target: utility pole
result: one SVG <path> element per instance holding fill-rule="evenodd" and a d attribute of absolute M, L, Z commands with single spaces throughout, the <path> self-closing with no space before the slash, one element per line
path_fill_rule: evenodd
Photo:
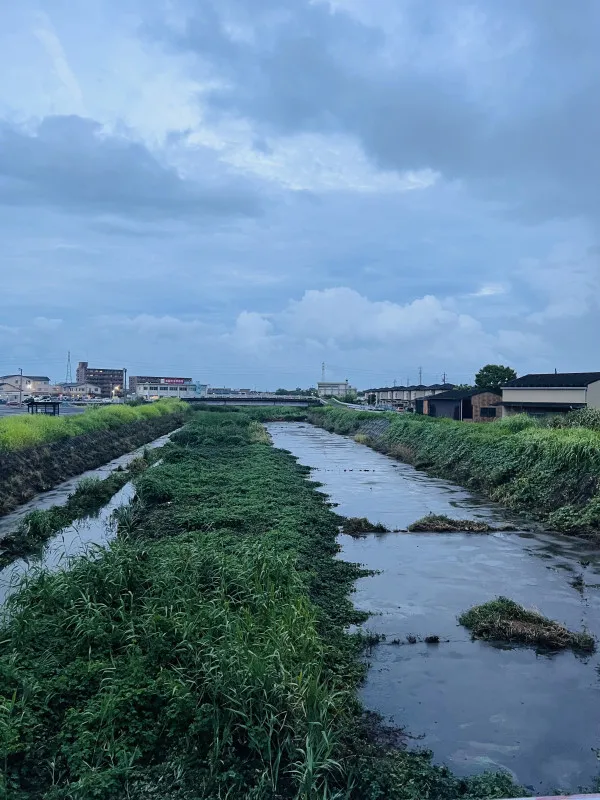
<path fill-rule="evenodd" d="M 422 385 L 422 368 L 420 365 L 419 370 L 419 385 Z"/>
<path fill-rule="evenodd" d="M 19 406 L 23 405 L 22 404 L 22 392 L 23 376 L 23 372 L 22 368 L 19 368 L 20 378 L 19 400 Z"/>
<path fill-rule="evenodd" d="M 322 363 L 322 382 L 325 382 L 325 368 L 326 366 L 324 360 Z"/>
<path fill-rule="evenodd" d="M 394 379 L 393 382 L 393 387 L 395 388 L 397 383 L 396 379 Z"/>
<path fill-rule="evenodd" d="M 72 383 L 73 379 L 72 380 L 72 375 L 71 356 L 70 351 L 68 351 L 68 355 L 65 381 L 67 384 Z"/>
<path fill-rule="evenodd" d="M 123 367 L 123 396 L 125 401 L 127 398 L 127 387 L 126 383 L 127 379 L 127 369 Z"/>
<path fill-rule="evenodd" d="M 445 384 L 446 384 L 446 373 L 444 370 L 442 383 Z"/>

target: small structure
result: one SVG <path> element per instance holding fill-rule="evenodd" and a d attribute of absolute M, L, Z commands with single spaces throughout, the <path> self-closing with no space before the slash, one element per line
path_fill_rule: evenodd
<path fill-rule="evenodd" d="M 85 382 L 83 383 L 67 383 L 57 384 L 54 388 L 63 394 L 69 395 L 76 398 L 97 397 L 101 397 L 101 388 L 96 385 Z"/>
<path fill-rule="evenodd" d="M 476 389 L 462 390 L 453 390 L 439 393 L 423 400 L 423 413 L 428 416 L 448 418 L 461 421 L 487 422 L 494 421 L 500 414 L 499 408 L 503 400 L 500 395 L 489 391 Z"/>
<path fill-rule="evenodd" d="M 600 372 L 588 372 L 584 373 L 568 373 L 528 374 L 508 382 L 502 388 L 502 407 L 503 417 L 525 412 L 534 415 L 543 415 L 557 413 L 565 413 L 572 410 L 588 407 L 593 408 L 600 408 Z"/>
<path fill-rule="evenodd" d="M 33 414 L 41 413 L 56 416 L 60 415 L 60 401 L 53 400 L 47 401 L 35 401 L 34 399 L 27 401 L 28 413 Z"/>

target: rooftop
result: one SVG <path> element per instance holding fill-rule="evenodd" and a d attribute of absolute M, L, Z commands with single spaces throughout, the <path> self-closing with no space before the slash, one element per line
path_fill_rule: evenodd
<path fill-rule="evenodd" d="M 503 388 L 584 388 L 593 382 L 600 381 L 600 372 L 583 372 L 581 373 L 562 373 L 528 374 L 503 384 Z"/>
<path fill-rule="evenodd" d="M 490 391 L 487 389 L 477 389 L 454 389 L 437 394 L 430 399 L 435 402 L 442 400 L 460 400 Z M 490 393 L 494 394 L 496 393 L 492 392 Z"/>
<path fill-rule="evenodd" d="M 19 378 L 23 377 L 23 379 L 27 380 L 42 381 L 49 382 L 49 376 L 39 376 L 29 375 L 23 374 L 22 376 L 19 374 L 11 374 L 9 375 L 0 376 L 0 381 L 5 379 L 12 378 Z"/>

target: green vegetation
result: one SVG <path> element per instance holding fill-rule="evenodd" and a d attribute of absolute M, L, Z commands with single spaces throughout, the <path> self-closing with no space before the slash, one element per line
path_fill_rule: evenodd
<path fill-rule="evenodd" d="M 81 480 L 64 505 L 51 507 L 45 510 L 36 510 L 26 515 L 14 532 L 2 538 L 0 542 L 0 568 L 14 560 L 32 552 L 56 533 L 76 520 L 97 514 L 106 503 L 131 479 L 142 472 L 159 457 L 158 450 L 146 450 L 142 456 L 133 460 L 125 470 L 116 470 L 104 479 L 88 478 Z"/>
<path fill-rule="evenodd" d="M 494 600 L 472 608 L 459 617 L 459 623 L 470 630 L 474 638 L 524 644 L 552 649 L 563 649 L 570 648 L 590 652 L 595 651 L 596 645 L 593 636 L 582 632 L 572 632 L 562 625 L 543 616 L 536 611 L 526 609 L 506 597 L 499 597 Z"/>
<path fill-rule="evenodd" d="M 357 535 L 365 533 L 384 533 L 389 531 L 382 523 L 373 523 L 365 517 L 345 517 L 342 526 L 343 533 L 351 535 Z"/>
<path fill-rule="evenodd" d="M 475 376 L 475 386 L 479 389 L 497 393 L 501 393 L 501 386 L 506 383 L 517 378 L 517 374 L 512 368 L 501 365 L 488 364 L 480 369 Z"/>
<path fill-rule="evenodd" d="M 453 479 L 511 508 L 526 510 L 544 520 L 549 527 L 569 532 L 600 532 L 600 431 L 582 427 L 552 428 L 526 415 L 509 417 L 487 425 L 470 424 L 416 415 L 388 413 L 376 416 L 382 432 L 372 434 L 373 417 L 371 413 L 342 408 L 324 407 L 309 410 L 309 418 L 316 424 L 338 433 L 366 437 L 361 440 L 373 447 L 436 474 Z M 568 416 L 572 425 L 578 418 Z"/>
<path fill-rule="evenodd" d="M 162 400 L 154 403 L 137 406 L 118 404 L 89 408 L 85 412 L 64 417 L 57 417 L 38 414 L 32 415 L 24 414 L 0 419 L 0 452 L 12 451 L 43 444 L 95 431 L 114 429 L 124 424 L 172 413 L 180 413 L 187 408 L 186 404 L 176 400 Z"/>
<path fill-rule="evenodd" d="M 173 439 L 161 464 L 137 478 L 138 500 L 120 516 L 120 534 L 104 553 L 79 559 L 69 571 L 38 575 L 13 597 L 0 636 L 0 791 L 13 800 L 122 800 L 278 799 L 317 800 L 446 800 L 519 796 L 519 790 L 504 773 L 463 780 L 431 764 L 429 754 L 387 750 L 367 726 L 355 692 L 365 668 L 358 658 L 363 637 L 346 633 L 348 626 L 365 620 L 348 598 L 360 568 L 335 558 L 340 521 L 291 454 L 273 449 L 247 414 L 199 412 Z"/>
<path fill-rule="evenodd" d="M 408 531 L 413 532 L 490 532 L 496 530 L 486 522 L 464 519 L 453 519 L 445 515 L 438 515 L 431 513 L 408 525 Z"/>

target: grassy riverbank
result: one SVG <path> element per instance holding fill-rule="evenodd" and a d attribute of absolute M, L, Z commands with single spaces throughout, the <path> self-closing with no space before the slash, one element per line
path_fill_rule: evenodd
<path fill-rule="evenodd" d="M 64 417 L 57 417 L 39 414 L 32 415 L 24 414 L 0 419 L 0 452 L 8 452 L 50 443 L 92 432 L 111 430 L 133 422 L 152 419 L 166 414 L 182 413 L 186 406 L 179 400 L 161 400 L 147 405 L 131 406 L 123 404 L 92 407 L 82 413 Z"/>
<path fill-rule="evenodd" d="M 408 414 L 377 414 L 330 407 L 309 410 L 308 418 L 316 424 L 336 433 L 355 435 L 357 440 L 435 474 L 450 478 L 514 509 L 527 511 L 546 521 L 549 527 L 572 532 L 600 532 L 600 432 L 586 427 L 555 428 L 542 426 L 532 418 L 521 416 L 498 421 L 491 424 L 471 424 Z"/>
<path fill-rule="evenodd" d="M 355 692 L 364 670 L 359 660 L 361 641 L 344 630 L 361 619 L 348 598 L 360 568 L 336 559 L 339 520 L 290 454 L 272 448 L 263 428 L 243 413 L 217 414 L 199 412 L 164 450 L 164 462 L 138 478 L 139 500 L 120 516 L 121 534 L 103 555 L 79 560 L 70 571 L 37 577 L 11 600 L 11 614 L 0 635 L 0 761 L 4 795 L 15 800 L 151 798 L 158 800 L 193 800 L 203 798 L 337 800 L 435 800 L 519 796 L 507 776 L 487 776 L 465 781 L 430 763 L 429 756 L 387 749 L 370 736 Z"/>

